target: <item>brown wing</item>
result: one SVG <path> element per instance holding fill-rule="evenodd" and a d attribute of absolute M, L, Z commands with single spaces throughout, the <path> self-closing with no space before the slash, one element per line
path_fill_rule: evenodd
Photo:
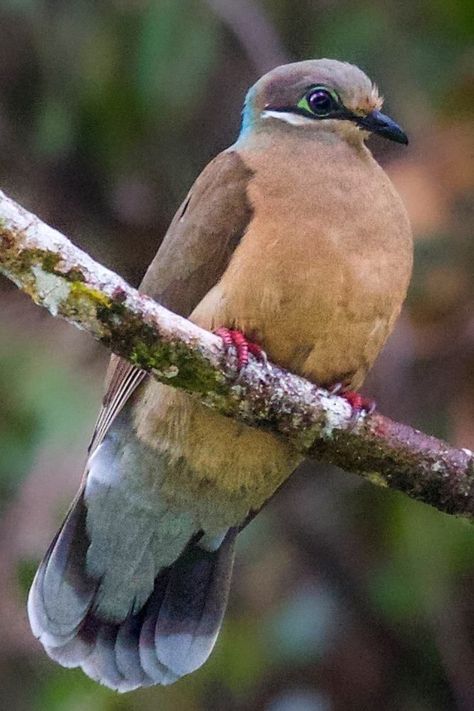
<path fill-rule="evenodd" d="M 167 308 L 185 317 L 189 315 L 205 295 L 221 278 L 252 217 L 252 209 L 247 196 L 247 186 L 253 174 L 235 150 L 227 150 L 219 155 L 208 165 L 197 179 L 176 214 L 154 259 L 150 265 L 140 286 L 140 291 L 151 296 Z M 147 375 L 119 357 L 112 355 L 106 377 L 106 392 L 90 446 L 90 452 L 99 444 L 117 414 L 139 384 Z"/>

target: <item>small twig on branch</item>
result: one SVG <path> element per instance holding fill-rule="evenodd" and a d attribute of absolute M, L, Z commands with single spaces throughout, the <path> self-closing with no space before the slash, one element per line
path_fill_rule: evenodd
<path fill-rule="evenodd" d="M 379 485 L 397 489 L 442 511 L 472 519 L 474 515 L 474 454 L 467 449 L 456 449 L 441 441 L 376 413 L 359 419 L 355 427 L 351 427 L 351 408 L 345 400 L 271 364 L 267 366 L 253 359 L 238 378 L 224 360 L 220 339 L 167 310 L 129 286 L 123 279 L 94 261 L 60 234 L 0 192 L 0 271 L 39 304 L 93 335 L 110 349 L 166 384 L 186 390 L 206 405 L 253 426 L 264 427 L 287 439 L 289 445 L 309 457 L 330 462 L 364 477 Z"/>

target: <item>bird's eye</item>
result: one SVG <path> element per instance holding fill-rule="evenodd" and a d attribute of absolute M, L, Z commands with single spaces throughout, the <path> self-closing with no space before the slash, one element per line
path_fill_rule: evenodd
<path fill-rule="evenodd" d="M 329 116 L 338 106 L 339 101 L 336 93 L 324 87 L 314 87 L 309 91 L 308 91 L 298 104 L 298 107 L 303 110 L 309 112 L 315 116 L 322 118 Z"/>
<path fill-rule="evenodd" d="M 327 90 L 322 89 L 318 89 L 313 91 L 308 95 L 307 100 L 312 112 L 318 115 L 327 115 L 333 107 L 333 101 L 332 97 Z"/>

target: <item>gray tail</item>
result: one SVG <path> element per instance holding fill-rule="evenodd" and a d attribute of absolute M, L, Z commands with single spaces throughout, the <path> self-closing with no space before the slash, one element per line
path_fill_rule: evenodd
<path fill-rule="evenodd" d="M 122 692 L 155 684 L 169 684 L 200 667 L 207 659 L 215 644 L 226 607 L 233 562 L 236 529 L 229 529 L 217 550 L 207 550 L 194 538 L 171 566 L 161 569 L 155 578 L 152 592 L 140 610 L 132 609 L 123 620 L 107 620 L 99 611 L 100 582 L 86 573 L 87 554 L 89 546 L 86 527 L 86 508 L 82 495 L 76 501 L 40 566 L 29 594 L 28 611 L 33 633 L 39 638 L 50 657 L 66 667 L 81 667 L 88 676 L 111 688 Z"/>

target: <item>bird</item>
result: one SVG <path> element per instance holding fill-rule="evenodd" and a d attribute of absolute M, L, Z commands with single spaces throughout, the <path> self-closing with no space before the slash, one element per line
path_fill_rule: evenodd
<path fill-rule="evenodd" d="M 376 85 L 356 65 L 333 59 L 310 59 L 273 68 L 250 88 L 244 102 L 241 131 L 235 143 L 215 157 L 200 174 L 180 206 L 142 281 L 140 291 L 201 327 L 219 333 L 229 350 L 236 346 L 240 365 L 245 369 L 249 351 L 327 388 L 337 387 L 360 406 L 354 396 L 394 326 L 408 289 L 413 259 L 412 233 L 407 213 L 395 188 L 365 143 L 371 133 L 404 145 L 408 137 L 394 120 L 381 112 L 382 100 Z M 253 513 L 259 510 L 302 461 L 301 454 L 269 432 L 250 427 L 205 407 L 190 395 L 160 382 L 113 354 L 106 378 L 106 390 L 79 491 L 36 573 L 27 601 L 30 626 L 49 656 L 65 667 L 80 667 L 91 678 L 120 693 L 155 684 L 168 685 L 203 666 L 215 645 L 227 605 L 237 535 Z"/>

